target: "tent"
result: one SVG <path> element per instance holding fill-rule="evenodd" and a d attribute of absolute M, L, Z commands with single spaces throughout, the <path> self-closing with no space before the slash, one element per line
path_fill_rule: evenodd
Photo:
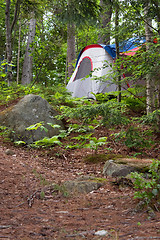
<path fill-rule="evenodd" d="M 116 57 L 116 51 L 115 44 L 109 45 L 97 44 L 93 44 L 87 46 L 82 49 L 78 57 L 75 70 L 70 79 L 67 85 L 68 92 L 71 92 L 73 97 L 81 97 L 94 98 L 93 94 L 109 92 L 116 91 L 118 86 L 111 81 L 113 80 L 108 80 L 104 82 L 101 78 L 105 77 L 108 73 L 112 71 L 112 66 Z M 126 41 L 125 41 L 120 44 L 120 53 L 124 55 L 134 55 L 136 51 L 140 48 L 145 41 L 145 38 L 132 38 Z"/>

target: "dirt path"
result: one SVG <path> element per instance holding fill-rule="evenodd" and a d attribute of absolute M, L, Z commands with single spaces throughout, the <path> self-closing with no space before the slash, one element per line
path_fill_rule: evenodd
<path fill-rule="evenodd" d="M 65 197 L 65 192 L 59 190 L 53 195 L 49 186 L 53 182 L 57 184 L 65 180 L 75 179 L 78 175 L 94 175 L 100 177 L 102 176 L 102 164 L 86 164 L 81 161 L 80 151 L 71 154 L 55 157 L 55 154 L 48 154 L 47 152 L 28 149 L 15 148 L 14 146 L 8 146 L 12 151 L 10 156 L 6 150 L 7 146 L 0 142 L 0 197 L 1 201 L 0 210 L 0 239 L 26 240 L 31 239 L 66 239 L 70 240 L 75 239 L 98 239 L 119 239 L 123 240 L 140 239 L 160 239 L 160 213 L 157 213 L 153 219 L 148 217 L 147 213 L 137 212 L 135 210 L 136 203 L 133 199 L 133 189 L 129 188 L 120 189 L 112 185 L 109 178 L 106 185 L 98 190 L 87 194 Z M 95 235 L 96 231 L 105 230 L 105 236 Z"/>

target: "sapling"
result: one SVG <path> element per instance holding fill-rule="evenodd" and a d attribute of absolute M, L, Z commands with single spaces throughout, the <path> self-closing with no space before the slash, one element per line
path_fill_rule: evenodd
<path fill-rule="evenodd" d="M 40 146 L 46 147 L 55 145 L 56 144 L 60 146 L 62 145 L 62 144 L 58 138 L 60 137 L 58 136 L 54 136 L 50 138 L 46 137 L 43 138 L 43 139 L 35 141 L 32 145 L 31 143 L 31 146 L 39 147 Z"/>
<path fill-rule="evenodd" d="M 41 122 L 31 125 L 25 129 L 29 131 L 36 130 L 39 128 L 41 129 L 41 132 L 43 130 L 47 132 L 49 130 L 43 126 L 44 122 L 42 120 Z"/>
<path fill-rule="evenodd" d="M 62 132 L 58 135 L 54 136 L 50 138 L 49 137 L 45 137 L 42 139 L 36 141 L 32 144 L 31 145 L 31 146 L 36 147 L 37 147 L 44 146 L 42 147 L 52 146 L 56 144 L 60 146 L 62 145 L 62 144 L 59 139 L 59 137 L 66 136 L 64 132 L 62 134 Z M 27 128 L 25 129 L 29 131 L 36 130 L 39 128 L 41 129 L 41 132 L 43 130 L 47 132 L 48 132 L 48 129 L 42 125 L 45 123 L 43 121 L 38 123 L 37 123 L 33 125 L 31 125 Z M 60 128 L 60 125 L 56 124 L 48 123 L 46 123 L 50 126 L 54 128 Z"/>
<path fill-rule="evenodd" d="M 90 148 L 93 152 L 93 154 L 97 154 L 98 148 L 101 146 L 106 144 L 107 137 L 101 137 L 98 139 L 95 137 L 90 137 L 90 139 L 88 140 L 90 140 L 88 144 L 84 145 L 84 148 Z"/>
<path fill-rule="evenodd" d="M 79 149 L 84 147 L 86 143 L 86 141 L 90 139 L 93 133 L 87 133 L 89 134 L 81 135 L 81 134 L 76 137 L 72 137 L 72 139 L 78 140 L 78 143 L 76 144 L 69 144 L 65 147 L 67 148 L 71 148 L 69 149 L 74 148 L 78 148 Z"/>

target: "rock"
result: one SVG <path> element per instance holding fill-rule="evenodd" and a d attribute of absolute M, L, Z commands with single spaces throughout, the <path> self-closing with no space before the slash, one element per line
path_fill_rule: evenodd
<path fill-rule="evenodd" d="M 105 236 L 108 235 L 108 231 L 104 230 L 100 230 L 96 232 L 95 231 L 95 235 L 101 236 Z"/>
<path fill-rule="evenodd" d="M 110 160 L 106 161 L 105 166 L 104 164 L 103 172 L 104 176 L 120 177 L 124 177 L 131 173 L 136 171 L 142 173 L 148 173 L 149 168 L 152 161 L 151 159 L 147 159 L 131 158 L 118 158 L 114 160 Z"/>
<path fill-rule="evenodd" d="M 6 155 L 14 155 L 15 153 L 10 149 L 6 149 L 5 152 Z"/>
<path fill-rule="evenodd" d="M 89 177 L 85 176 L 84 178 L 82 177 L 77 179 L 73 181 L 66 181 L 64 184 L 65 189 L 70 193 L 88 193 L 98 189 L 102 186 L 103 186 L 104 182 L 100 182 L 97 178 L 91 176 Z"/>
<path fill-rule="evenodd" d="M 48 125 L 47 123 L 56 124 L 60 125 L 62 127 L 60 129 L 64 129 L 64 125 L 63 125 L 62 121 L 56 119 L 55 116 L 58 115 L 58 114 L 46 100 L 41 97 L 37 95 L 32 94 L 28 94 L 30 95 L 27 95 L 22 99 L 15 105 L 5 110 L 0 113 L 0 119 L 1 125 L 5 126 L 11 129 L 12 131 L 11 135 L 9 136 L 15 141 L 20 140 L 25 142 L 28 144 L 33 143 L 33 142 L 44 138 L 45 137 L 52 137 L 58 134 L 59 130 L 58 128 L 54 128 Z M 45 131 L 40 129 L 29 131 L 25 129 L 31 125 L 38 123 L 43 121 L 44 123 L 44 127 L 48 129 L 48 132 Z"/>
<path fill-rule="evenodd" d="M 122 164 L 116 163 L 112 160 L 108 160 L 105 164 L 103 170 L 104 177 L 105 176 L 118 177 L 124 177 L 131 173 L 132 172 L 136 171 L 137 169 L 135 167 L 127 165 L 128 164 Z"/>

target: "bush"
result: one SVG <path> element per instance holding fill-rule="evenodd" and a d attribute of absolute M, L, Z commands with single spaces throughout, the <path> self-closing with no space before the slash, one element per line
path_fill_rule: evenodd
<path fill-rule="evenodd" d="M 147 176 L 147 178 L 145 178 L 144 174 L 141 174 L 136 172 L 131 174 L 131 176 L 134 180 L 134 188 L 138 190 L 138 191 L 135 192 L 134 197 L 135 198 L 140 200 L 143 202 L 143 206 L 148 206 L 157 211 L 159 211 L 160 209 L 160 161 L 158 160 L 153 160 L 152 164 L 150 166 L 149 172 Z"/>

